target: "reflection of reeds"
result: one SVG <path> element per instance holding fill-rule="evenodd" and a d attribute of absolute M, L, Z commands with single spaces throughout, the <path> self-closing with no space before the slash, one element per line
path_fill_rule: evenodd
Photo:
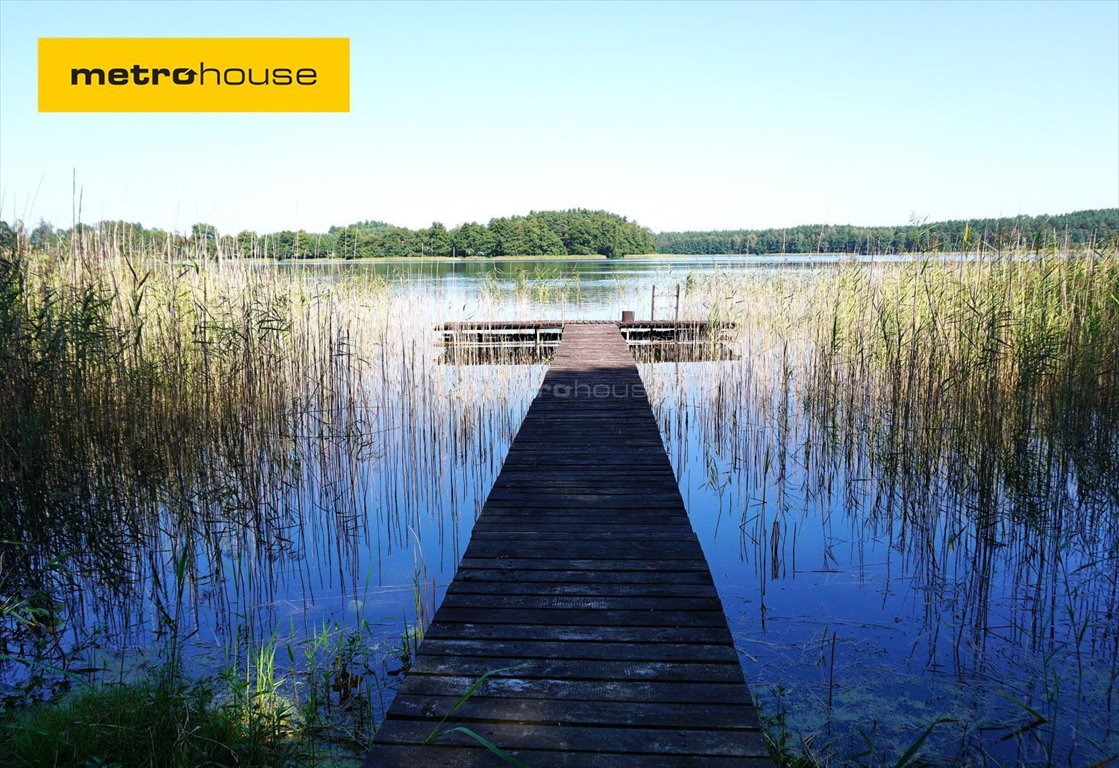
<path fill-rule="evenodd" d="M 0 465 L 0 554 L 3 596 L 65 593 L 76 633 L 82 611 L 113 631 L 128 629 L 141 604 L 174 604 L 174 563 L 186 564 L 183 625 L 199 621 L 200 605 L 265 636 L 275 628 L 265 615 L 278 582 L 304 583 L 303 599 L 332 584 L 353 595 L 360 589 L 359 562 L 379 573 L 379 555 L 412 547 L 408 527 L 438 536 L 432 547 L 458 559 L 457 514 L 481 503 L 530 396 L 540 368 L 485 366 L 437 367 L 435 321 L 442 321 L 440 297 L 373 279 L 321 279 L 307 272 L 225 262 L 184 263 L 130 251 L 109 232 L 90 232 L 75 253 L 7 252 L 0 263 Z M 12 621 L 0 625 L 1 652 L 23 653 Z M 62 558 L 73 578 L 60 588 L 52 558 Z"/>
<path fill-rule="evenodd" d="M 912 628 L 928 641 L 929 665 L 947 648 L 958 671 L 987 674 L 1004 663 L 985 657 L 995 636 L 1003 654 L 1036 657 L 1047 681 L 1060 668 L 1093 668 L 1097 682 L 1091 693 L 1072 682 L 1048 683 L 1032 704 L 1058 723 L 1055 707 L 1073 705 L 1082 714 L 1092 696 L 1112 695 L 1119 646 L 1114 614 L 1119 606 L 1119 337 L 1119 253 L 974 256 L 882 265 L 854 264 L 811 270 L 697 280 L 684 297 L 688 317 L 721 317 L 738 324 L 740 360 L 715 364 L 647 367 L 644 374 L 678 470 L 692 464 L 699 475 L 727 473 L 732 482 L 710 504 L 722 516 L 728 506 L 740 511 L 743 556 L 754 564 L 764 628 L 767 582 L 783 578 L 782 566 L 829 571 L 843 567 L 832 543 L 845 542 L 855 568 L 862 541 L 885 540 L 925 601 L 925 626 Z M 797 562 L 796 538 L 810 527 L 818 531 L 822 546 L 817 563 Z M 1015 691 L 1034 682 L 1024 673 L 1004 684 Z"/>

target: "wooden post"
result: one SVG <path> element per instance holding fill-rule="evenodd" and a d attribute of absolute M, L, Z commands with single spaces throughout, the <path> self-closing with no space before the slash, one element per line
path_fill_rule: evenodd
<path fill-rule="evenodd" d="M 656 289 L 655 283 L 652 287 L 651 310 L 650 321 L 654 321 L 655 319 Z"/>
<path fill-rule="evenodd" d="M 621 317 L 621 322 L 625 323 L 629 323 L 634 322 L 635 313 L 631 310 L 623 310 Z"/>
<path fill-rule="evenodd" d="M 680 296 L 681 291 L 680 288 L 680 284 L 678 283 L 676 287 L 676 296 L 675 317 L 675 321 L 679 322 Z"/>

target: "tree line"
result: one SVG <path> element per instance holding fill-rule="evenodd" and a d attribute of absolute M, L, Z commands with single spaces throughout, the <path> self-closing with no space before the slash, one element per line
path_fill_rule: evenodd
<path fill-rule="evenodd" d="M 188 235 L 147 228 L 138 223 L 107 221 L 60 230 L 43 221 L 30 230 L 7 227 L 12 237 L 24 236 L 33 249 L 68 249 L 74 236 L 112 236 L 119 245 L 140 252 L 160 252 L 195 257 L 264 258 L 281 260 L 322 258 L 353 259 L 439 257 L 489 257 L 523 255 L 559 256 L 574 255 L 599 255 L 611 258 L 653 252 L 654 242 L 651 231 L 622 216 L 604 211 L 577 209 L 562 211 L 535 211 L 526 215 L 491 219 L 487 224 L 467 223 L 450 230 L 438 221 L 427 228 L 411 229 L 377 221 L 363 221 L 343 226 L 333 226 L 323 233 L 287 230 L 262 234 L 246 230 L 234 235 L 221 233 L 212 224 L 194 223 Z"/>
<path fill-rule="evenodd" d="M 287 230 L 262 234 L 251 231 L 225 235 L 207 223 L 194 224 L 189 233 L 175 233 L 122 221 L 106 221 L 58 230 L 43 220 L 33 228 L 0 222 L 0 250 L 22 241 L 36 249 L 69 249 L 76 238 L 111 238 L 116 246 L 138 252 L 160 252 L 179 257 L 204 257 L 290 259 L 356 259 L 436 257 L 557 256 L 598 255 L 613 258 L 636 254 L 790 254 L 807 253 L 890 254 L 1018 247 L 1040 251 L 1052 248 L 1119 248 L 1119 208 L 1080 211 L 1066 214 L 936 222 L 913 221 L 898 227 L 866 227 L 846 225 L 808 225 L 779 229 L 664 232 L 656 234 L 623 216 L 603 211 L 580 209 L 532 212 L 526 215 L 491 219 L 487 224 L 469 223 L 450 229 L 439 223 L 415 230 L 378 221 L 362 221 L 343 226 L 333 226 L 323 233 Z"/>
<path fill-rule="evenodd" d="M 911 221 L 908 225 L 895 227 L 865 227 L 846 225 L 808 225 L 780 229 L 662 232 L 655 236 L 656 252 L 668 254 L 755 254 L 808 253 L 889 254 L 923 252 L 960 252 L 983 248 L 1021 247 L 1040 251 L 1050 248 L 1114 247 L 1119 241 L 1119 208 L 1080 211 L 1061 215 L 1019 216 L 1008 218 L 933 222 Z"/>

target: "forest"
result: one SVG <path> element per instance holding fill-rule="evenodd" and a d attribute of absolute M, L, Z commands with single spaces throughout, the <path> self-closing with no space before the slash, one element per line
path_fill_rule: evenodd
<path fill-rule="evenodd" d="M 668 232 L 658 233 L 655 238 L 656 252 L 668 254 L 760 254 L 803 253 L 890 254 L 920 252 L 963 252 L 978 248 L 1021 247 L 1029 249 L 1104 247 L 1119 241 L 1119 208 L 1082 211 L 1059 215 L 1020 216 L 994 219 L 956 220 L 929 223 L 915 220 L 904 226 L 871 227 L 844 225 L 807 225 L 781 229 Z"/>
<path fill-rule="evenodd" d="M 624 216 L 600 210 L 533 211 L 526 215 L 491 219 L 487 224 L 469 222 L 450 229 L 437 222 L 426 228 L 411 229 L 373 220 L 331 227 L 323 234 L 293 229 L 261 234 L 247 229 L 233 236 L 205 223 L 193 224 L 189 233 L 176 233 L 122 221 L 107 221 L 57 229 L 43 220 L 30 229 L 20 221 L 13 226 L 0 221 L 0 249 L 22 238 L 34 249 L 68 250 L 75 234 L 111 236 L 114 242 L 135 252 L 160 252 L 188 258 L 337 259 L 414 258 L 420 257 L 597 256 L 612 258 L 641 254 L 738 254 L 743 255 L 820 253 L 889 254 L 924 252 L 961 252 L 1012 247 L 1043 251 L 1056 248 L 1109 248 L 1119 243 L 1119 208 L 1109 208 L 1063 214 L 936 222 L 913 221 L 903 226 L 806 225 L 787 228 L 668 232 L 655 233 Z"/>
<path fill-rule="evenodd" d="M 491 219 L 488 224 L 466 223 L 451 229 L 440 223 L 416 230 L 371 220 L 330 227 L 326 233 L 286 230 L 262 234 L 245 230 L 235 235 L 219 232 L 212 224 L 194 223 L 189 234 L 180 234 L 122 221 L 107 221 L 94 225 L 78 224 L 78 231 L 109 233 L 137 252 L 168 252 L 200 257 L 266 258 L 279 260 L 325 258 L 349 259 L 436 257 L 491 257 L 521 255 L 562 256 L 600 255 L 609 258 L 654 252 L 654 241 L 651 231 L 624 217 L 604 211 L 576 210 L 534 212 L 527 215 Z M 25 235 L 33 249 L 67 248 L 74 230 L 56 229 L 45 221 L 28 232 L 0 225 L 0 238 Z"/>

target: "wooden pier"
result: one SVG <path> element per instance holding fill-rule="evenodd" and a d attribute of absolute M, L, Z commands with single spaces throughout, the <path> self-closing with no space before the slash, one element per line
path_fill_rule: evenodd
<path fill-rule="evenodd" d="M 700 320 L 655 321 L 648 320 L 617 322 L 599 321 L 507 320 L 503 321 L 465 321 L 444 323 L 436 328 L 444 335 L 446 344 L 471 345 L 525 344 L 558 346 L 565 329 L 575 326 L 600 325 L 616 328 L 630 345 L 672 341 L 680 343 L 693 343 L 718 337 L 734 326 L 728 323 L 717 324 Z"/>
<path fill-rule="evenodd" d="M 458 726 L 464 727 L 529 768 L 552 766 L 651 768 L 670 766 L 771 766 L 721 604 L 697 538 L 693 532 L 634 360 L 616 324 L 567 324 L 550 367 L 473 530 L 469 546 L 366 759 L 365 766 L 445 767 L 510 765 Z M 485 675 L 473 696 L 462 698 Z"/>
<path fill-rule="evenodd" d="M 604 325 L 617 328 L 639 360 L 654 362 L 693 362 L 736 359 L 727 342 L 734 330 L 733 324 L 691 320 L 675 321 L 626 321 L 614 323 L 602 321 L 508 320 L 504 321 L 475 321 L 443 323 L 435 328 L 441 334 L 444 351 L 439 362 L 453 365 L 534 364 L 548 361 L 558 347 L 565 328 L 590 325 Z"/>

